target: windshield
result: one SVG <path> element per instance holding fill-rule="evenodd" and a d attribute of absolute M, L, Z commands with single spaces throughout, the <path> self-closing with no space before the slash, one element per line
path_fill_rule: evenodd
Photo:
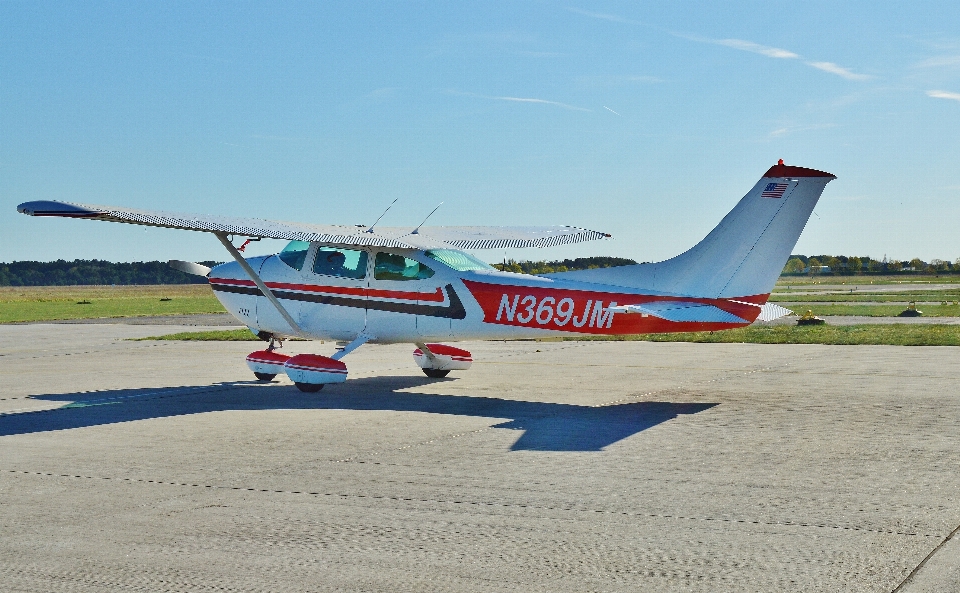
<path fill-rule="evenodd" d="M 303 266 L 310 244 L 304 241 L 291 241 L 279 255 L 280 259 L 289 266 L 297 270 L 301 270 Z"/>
<path fill-rule="evenodd" d="M 465 252 L 454 250 L 440 249 L 425 251 L 426 256 L 440 262 L 457 271 L 496 270 L 492 266 Z"/>

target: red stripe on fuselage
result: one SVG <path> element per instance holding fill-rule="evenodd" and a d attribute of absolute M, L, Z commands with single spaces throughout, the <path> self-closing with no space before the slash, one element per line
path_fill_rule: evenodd
<path fill-rule="evenodd" d="M 280 290 L 291 290 L 312 293 L 327 293 L 362 297 L 442 303 L 445 298 L 441 288 L 437 287 L 435 291 L 431 293 L 397 291 L 356 287 L 329 286 L 271 282 L 265 282 L 268 288 Z M 218 284 L 255 287 L 255 283 L 251 280 L 211 278 L 210 283 L 214 285 Z"/>
<path fill-rule="evenodd" d="M 463 280 L 464 284 L 477 301 L 483 311 L 485 323 L 516 326 L 557 331 L 593 334 L 632 334 L 721 330 L 748 325 L 760 315 L 759 307 L 742 303 L 764 304 L 769 294 L 754 295 L 732 299 L 713 299 L 591 291 L 571 289 L 494 284 Z M 642 314 L 612 313 L 605 310 L 611 306 L 649 303 L 658 301 L 678 301 L 711 305 L 744 319 L 744 323 L 698 322 L 673 322 Z"/>

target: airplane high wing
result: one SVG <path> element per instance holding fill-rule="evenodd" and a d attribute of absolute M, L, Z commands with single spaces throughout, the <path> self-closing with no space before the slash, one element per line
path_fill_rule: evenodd
<path fill-rule="evenodd" d="M 341 359 L 366 342 L 417 344 L 413 359 L 430 378 L 470 368 L 472 353 L 439 342 L 475 339 L 505 339 L 726 330 L 792 313 L 766 300 L 825 187 L 835 177 L 828 173 L 779 163 L 769 170 L 702 241 L 677 257 L 656 263 L 565 272 L 536 276 L 502 272 L 462 250 L 554 246 L 604 238 L 610 235 L 577 227 L 433 227 L 401 228 L 302 224 L 257 219 L 183 214 L 53 201 L 23 202 L 17 210 L 32 216 L 79 218 L 213 233 L 235 260 L 212 269 L 189 262 L 170 262 L 179 270 L 207 277 L 216 297 L 237 320 L 271 345 L 248 356 L 245 362 L 259 380 L 270 381 L 283 372 L 302 391 L 316 392 L 326 384 L 346 381 L 347 368 Z M 328 356 L 309 354 L 288 356 L 277 351 L 284 337 L 342 341 L 345 347 Z M 275 255 L 245 258 L 232 240 L 246 237 L 290 240 L 285 250 Z"/>
<path fill-rule="evenodd" d="M 377 227 L 370 233 L 363 226 L 323 225 L 286 222 L 249 218 L 186 214 L 54 201 L 34 201 L 20 204 L 17 211 L 33 216 L 80 218 L 188 230 L 212 232 L 252 238 L 266 238 L 346 245 L 424 249 L 448 247 L 471 250 L 509 248 L 548 247 L 606 238 L 609 234 L 568 226 L 520 227 L 465 227 L 449 226 L 415 228 Z"/>

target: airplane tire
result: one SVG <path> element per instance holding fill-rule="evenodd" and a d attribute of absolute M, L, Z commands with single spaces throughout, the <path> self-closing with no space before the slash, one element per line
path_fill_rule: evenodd
<path fill-rule="evenodd" d="M 254 372 L 255 377 L 260 381 L 272 381 L 276 376 L 276 374 L 256 372 Z"/>
<path fill-rule="evenodd" d="M 440 370 L 436 369 L 422 368 L 425 375 L 431 378 L 442 378 L 448 375 L 450 371 L 448 370 Z"/>
<path fill-rule="evenodd" d="M 301 392 L 310 393 L 314 393 L 319 391 L 323 388 L 324 384 L 320 384 L 306 383 L 296 382 L 295 385 Z"/>

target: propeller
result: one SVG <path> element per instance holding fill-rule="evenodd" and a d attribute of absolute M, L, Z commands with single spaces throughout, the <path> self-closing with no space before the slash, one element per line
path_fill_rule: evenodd
<path fill-rule="evenodd" d="M 210 274 L 211 268 L 192 262 L 177 260 L 170 260 L 168 263 L 169 266 L 175 269 L 192 275 L 196 275 L 206 277 Z"/>

